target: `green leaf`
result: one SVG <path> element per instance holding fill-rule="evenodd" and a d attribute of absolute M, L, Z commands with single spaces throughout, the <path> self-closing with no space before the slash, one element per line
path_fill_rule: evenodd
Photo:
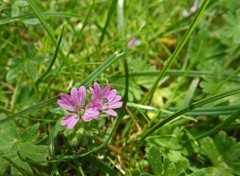
<path fill-rule="evenodd" d="M 239 10 L 234 13 L 232 13 L 230 12 L 225 15 L 224 16 L 225 20 L 226 20 L 228 25 L 225 26 L 227 26 L 226 29 L 226 33 L 225 31 L 226 36 L 232 39 L 235 44 L 240 44 L 240 10 Z"/>
<path fill-rule="evenodd" d="M 46 161 L 47 151 L 48 151 L 48 147 L 44 145 L 35 145 L 30 142 L 24 142 L 26 143 L 21 143 L 19 146 L 19 153 L 23 159 L 28 160 L 26 159 L 30 159 L 37 162 L 41 162 Z"/>
<path fill-rule="evenodd" d="M 199 170 L 195 171 L 188 176 L 206 176 L 208 174 L 204 171 L 202 170 Z"/>
<path fill-rule="evenodd" d="M 28 5 L 27 1 L 23 0 L 17 0 L 13 2 L 14 5 L 21 8 L 25 7 L 29 6 Z"/>
<path fill-rule="evenodd" d="M 25 25 L 26 26 L 32 25 L 36 25 L 40 23 L 38 19 L 36 18 L 31 18 L 33 19 L 22 20 L 22 21 Z"/>
<path fill-rule="evenodd" d="M 210 137 L 205 137 L 207 138 L 202 139 L 200 142 L 202 150 L 203 150 L 211 161 L 214 166 L 216 166 L 220 163 L 222 162 L 221 157 L 219 157 L 220 155 L 213 141 Z"/>
<path fill-rule="evenodd" d="M 25 129 L 25 131 L 21 134 L 20 139 L 22 142 L 31 141 L 36 140 L 37 138 L 39 123 L 36 124 L 31 126 Z"/>
<path fill-rule="evenodd" d="M 154 174 L 157 175 L 162 175 L 163 170 L 162 163 L 162 159 L 161 154 L 157 148 L 157 147 L 154 146 L 150 148 L 149 153 L 147 157 L 149 162 Z"/>
<path fill-rule="evenodd" d="M 163 176 L 174 176 L 179 174 L 177 174 L 178 172 L 175 163 L 171 162 L 168 158 L 164 157 L 162 157 L 160 152 L 158 148 L 155 146 L 154 146 L 150 148 L 149 152 L 148 157 L 147 156 L 150 165 L 153 171 L 154 175 Z M 179 168 L 179 170 L 182 170 L 182 168 Z"/>
<path fill-rule="evenodd" d="M 239 175 L 240 173 L 240 144 L 239 142 L 237 143 L 236 139 L 232 137 L 228 137 L 225 132 L 221 131 L 216 137 L 214 140 L 216 146 L 223 160 L 226 164 L 232 168 L 234 173 Z"/>
<path fill-rule="evenodd" d="M 5 171 L 9 164 L 9 162 L 3 158 L 1 156 L 0 158 L 0 175 L 3 175 Z"/>
<path fill-rule="evenodd" d="M 12 5 L 12 6 L 11 10 L 12 8 L 11 15 L 13 17 L 15 17 L 19 15 L 20 11 L 19 7 L 18 7 L 14 5 Z"/>
<path fill-rule="evenodd" d="M 11 171 L 12 175 L 18 175 L 22 173 L 24 176 L 24 174 L 31 175 L 33 174 L 32 170 L 29 164 L 25 160 L 31 159 L 32 160 L 38 162 L 46 161 L 45 155 L 46 157 L 48 150 L 48 146 L 42 145 L 34 145 L 33 141 L 38 139 L 37 133 L 38 131 L 38 124 L 29 127 L 22 132 L 22 129 L 17 128 L 14 121 L 10 121 L 10 122 L 5 123 L 2 125 L 0 125 L 0 156 L 1 154 L 0 161 L 0 169 L 4 173 L 5 164 L 7 167 L 11 167 Z"/>
<path fill-rule="evenodd" d="M 21 172 L 26 173 L 29 175 L 33 175 L 32 169 L 31 169 L 30 165 L 26 162 L 22 161 L 17 155 L 15 158 L 12 158 L 8 160 L 12 161 L 13 165 L 14 166 L 10 166 L 16 168 L 18 170 L 20 170 L 20 173 L 22 169 L 23 171 Z"/>
<path fill-rule="evenodd" d="M 30 77 L 35 81 L 38 79 L 38 73 L 36 69 L 31 61 L 27 60 L 25 63 L 25 71 L 28 75 Z"/>
<path fill-rule="evenodd" d="M 209 137 L 200 140 L 201 148 L 202 148 L 204 152 L 210 160 L 213 165 L 212 167 L 206 168 L 203 170 L 212 175 L 223 175 L 227 176 L 227 175 L 231 176 L 232 175 L 240 175 L 240 143 L 237 143 L 235 139 L 231 137 L 227 137 L 226 133 L 225 132 L 221 132 L 213 139 Z"/>
<path fill-rule="evenodd" d="M 0 154 L 4 154 L 6 153 L 11 154 L 11 151 L 15 144 L 18 140 L 17 132 L 16 128 L 17 129 L 14 123 L 15 122 L 8 122 L 10 123 L 6 123 L 2 125 L 0 125 Z"/>
<path fill-rule="evenodd" d="M 164 172 L 163 176 L 173 176 L 177 175 L 177 172 L 176 167 L 174 163 L 169 163 L 171 164 L 167 163 L 169 164 L 165 166 L 165 162 L 167 159 L 168 163 L 170 161 L 166 158 L 163 160 Z"/>
<path fill-rule="evenodd" d="M 19 64 L 8 71 L 6 77 L 6 81 L 10 81 L 20 76 L 20 74 L 22 74 L 24 70 L 24 63 L 19 63 Z"/>

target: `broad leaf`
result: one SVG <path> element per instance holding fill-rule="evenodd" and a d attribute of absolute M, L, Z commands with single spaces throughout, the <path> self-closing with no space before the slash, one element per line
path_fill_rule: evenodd
<path fill-rule="evenodd" d="M 19 64 L 8 71 L 6 77 L 6 81 L 10 81 L 16 78 L 22 74 L 24 70 L 24 64 L 23 63 L 19 63 Z"/>
<path fill-rule="evenodd" d="M 208 168 L 204 169 L 208 174 L 216 176 L 218 175 L 227 176 L 236 175 L 240 175 L 240 143 L 237 143 L 235 139 L 231 137 L 227 137 L 226 133 L 224 132 L 220 132 L 215 139 L 208 137 L 205 138 L 200 141 L 201 147 L 202 148 L 204 152 L 210 160 L 213 166 Z"/>
<path fill-rule="evenodd" d="M 162 163 L 162 159 L 161 154 L 157 148 L 158 147 L 151 147 L 149 151 L 148 157 L 147 157 L 149 162 L 154 174 L 157 175 L 162 175 L 163 170 Z"/>
<path fill-rule="evenodd" d="M 26 128 L 24 132 L 21 134 L 20 139 L 22 142 L 31 141 L 36 140 L 38 131 L 39 124 L 38 123 L 34 125 Z"/>
<path fill-rule="evenodd" d="M 46 161 L 46 155 L 48 147 L 44 145 L 35 145 L 29 142 L 24 142 L 26 143 L 21 143 L 19 146 L 19 153 L 23 159 L 28 160 L 26 159 L 30 159 L 37 162 L 41 162 Z"/>

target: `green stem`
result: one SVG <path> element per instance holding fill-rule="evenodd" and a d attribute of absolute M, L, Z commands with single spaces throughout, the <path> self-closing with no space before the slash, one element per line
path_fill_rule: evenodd
<path fill-rule="evenodd" d="M 196 108 L 204 105 L 217 100 L 230 96 L 235 94 L 240 93 L 240 89 L 236 89 L 231 91 L 230 91 L 220 94 L 210 97 L 204 99 L 197 102 L 193 103 L 190 105 L 175 113 L 162 121 L 159 122 L 152 127 L 141 137 L 140 142 L 142 142 L 145 138 L 158 129 L 167 123 L 181 115 L 185 114 L 185 113 L 190 111 Z"/>
<path fill-rule="evenodd" d="M 237 111 L 228 118 L 222 122 L 212 129 L 202 134 L 195 137 L 195 138 L 193 139 L 198 140 L 207 136 L 213 135 L 214 134 L 218 132 L 228 125 L 236 119 L 239 118 L 240 114 L 240 107 Z"/>

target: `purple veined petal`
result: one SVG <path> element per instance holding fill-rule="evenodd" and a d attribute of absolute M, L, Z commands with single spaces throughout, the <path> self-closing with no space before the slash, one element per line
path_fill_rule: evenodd
<path fill-rule="evenodd" d="M 94 91 L 95 90 L 91 87 L 89 87 L 90 90 L 92 94 L 92 99 L 93 101 L 97 101 Z"/>
<path fill-rule="evenodd" d="M 107 97 L 108 93 L 109 94 L 111 87 L 109 84 L 103 89 L 102 93 L 102 97 Z"/>
<path fill-rule="evenodd" d="M 97 118 L 99 115 L 100 114 L 98 110 L 95 110 L 91 108 L 88 109 L 87 108 L 83 116 L 83 117 L 88 118 Z"/>
<path fill-rule="evenodd" d="M 108 108 L 112 109 L 117 108 L 121 108 L 123 103 L 121 102 L 114 102 L 116 103 L 112 103 L 108 105 Z"/>
<path fill-rule="evenodd" d="M 115 116 L 117 116 L 117 114 L 114 110 L 110 109 L 108 110 L 104 110 L 102 111 L 108 115 Z"/>
<path fill-rule="evenodd" d="M 109 103 L 114 103 L 120 101 L 122 97 L 119 95 L 118 95 Z"/>
<path fill-rule="evenodd" d="M 74 107 L 70 104 L 69 103 L 64 101 L 60 99 L 57 100 L 58 105 L 62 108 L 70 111 L 74 111 Z"/>
<path fill-rule="evenodd" d="M 79 104 L 82 106 L 84 106 L 86 99 L 86 88 L 83 86 L 82 85 L 79 89 L 78 94 Z"/>
<path fill-rule="evenodd" d="M 76 124 L 79 120 L 79 117 L 75 114 L 69 114 L 66 116 L 65 117 L 61 122 L 61 125 L 65 126 L 66 125 L 68 129 L 72 129 Z"/>
<path fill-rule="evenodd" d="M 118 90 L 115 89 L 111 90 L 107 96 L 108 102 L 110 102 L 116 97 L 117 91 Z"/>
<path fill-rule="evenodd" d="M 68 104 L 74 107 L 75 103 L 74 104 L 74 100 L 72 100 L 71 96 L 67 94 L 63 93 L 65 94 L 61 94 L 60 96 L 62 101 L 63 100 L 66 104 Z"/>
<path fill-rule="evenodd" d="M 76 88 L 74 86 L 71 90 L 71 98 L 74 102 L 74 104 L 79 104 L 78 92 Z"/>
<path fill-rule="evenodd" d="M 85 116 L 82 116 L 83 121 L 88 122 L 92 120 L 93 120 L 93 118 Z"/>
<path fill-rule="evenodd" d="M 100 85 L 96 82 L 94 84 L 94 95 L 96 99 L 98 99 L 102 98 L 101 95 L 101 89 Z"/>
<path fill-rule="evenodd" d="M 95 102 L 90 102 L 92 103 L 87 104 L 86 108 L 87 106 L 87 109 L 93 108 L 92 109 L 96 110 L 100 110 L 101 109 L 101 105 L 99 103 Z"/>
<path fill-rule="evenodd" d="M 61 125 L 66 125 L 70 122 L 73 117 L 74 119 L 76 115 L 74 114 L 68 114 L 64 117 L 65 118 L 61 120 Z"/>

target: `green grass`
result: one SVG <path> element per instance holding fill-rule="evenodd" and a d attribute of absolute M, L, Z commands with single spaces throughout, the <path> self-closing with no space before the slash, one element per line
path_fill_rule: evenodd
<path fill-rule="evenodd" d="M 168 1 L 122 1 L 118 0 L 106 1 L 95 0 L 91 1 L 64 0 L 60 1 L 9 0 L 0 2 L 0 69 L 1 73 L 0 96 L 0 175 L 86 175 L 125 175 L 129 176 L 150 175 L 167 175 L 212 176 L 218 175 L 231 176 L 240 175 L 240 152 L 239 148 L 240 82 L 239 48 L 240 40 L 240 4 L 238 0 L 224 1 L 203 0 L 199 2 L 196 13 L 189 13 L 194 0 Z M 79 121 L 73 129 L 69 130 L 60 124 L 67 112 L 59 107 L 57 103 L 61 93 L 69 93 L 72 87 L 86 86 L 89 95 L 89 87 L 93 86 L 94 82 L 98 82 L 104 88 L 108 83 L 122 96 L 123 108 L 117 109 L 118 117 L 103 115 L 90 122 Z M 136 45 L 129 47 L 128 42 L 134 38 L 138 39 Z"/>

